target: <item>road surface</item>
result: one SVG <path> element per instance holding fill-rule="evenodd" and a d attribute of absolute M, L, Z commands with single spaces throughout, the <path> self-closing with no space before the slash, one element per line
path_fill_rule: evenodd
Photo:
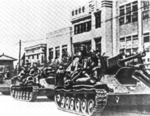
<path fill-rule="evenodd" d="M 1 95 L 1 92 L 0 95 L 0 116 L 77 116 L 79 115 L 68 113 L 69 112 L 65 112 L 58 110 L 54 102 L 50 100 L 49 100 L 45 97 L 38 97 L 38 100 L 34 102 L 27 102 L 19 101 L 14 99 L 10 96 Z M 147 116 L 149 115 L 134 114 L 128 113 L 124 114 L 120 113 L 116 113 L 108 112 L 110 113 L 105 113 L 105 116 Z"/>

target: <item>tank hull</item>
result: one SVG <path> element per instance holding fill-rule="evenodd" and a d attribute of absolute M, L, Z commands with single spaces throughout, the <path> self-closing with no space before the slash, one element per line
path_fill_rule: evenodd
<path fill-rule="evenodd" d="M 54 89 L 53 91 L 54 86 L 51 86 L 51 88 L 40 88 L 37 86 L 29 86 L 25 87 L 17 86 L 12 86 L 11 89 L 11 95 L 14 99 L 24 101 L 32 102 L 36 101 L 37 97 L 40 96 L 47 96 L 49 97 L 52 96 L 50 97 L 54 96 Z"/>
<path fill-rule="evenodd" d="M 0 84 L 0 92 L 4 95 L 10 95 L 10 92 L 11 80 L 6 80 L 5 82 L 4 80 L 2 84 Z"/>
<path fill-rule="evenodd" d="M 116 94 L 118 93 L 114 94 L 108 94 L 108 96 L 107 103 L 103 112 L 102 115 L 106 115 L 109 112 L 113 112 L 130 113 L 137 114 L 146 115 L 150 115 L 150 94 L 137 94 L 121 93 Z"/>
<path fill-rule="evenodd" d="M 88 85 L 87 87 L 83 86 L 85 87 L 77 86 L 70 89 L 60 88 L 55 90 L 55 102 L 59 110 L 61 110 L 72 113 L 80 115 L 98 116 L 102 113 L 106 105 L 107 101 L 107 94 L 105 87 L 107 86 L 103 85 L 98 87 L 93 87 Z"/>

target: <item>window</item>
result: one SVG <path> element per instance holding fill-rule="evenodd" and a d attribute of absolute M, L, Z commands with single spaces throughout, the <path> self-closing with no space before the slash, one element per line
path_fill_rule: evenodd
<path fill-rule="evenodd" d="M 127 48 L 132 47 L 132 45 L 131 36 L 127 36 L 129 37 L 126 37 L 126 46 Z"/>
<path fill-rule="evenodd" d="M 143 59 L 144 64 L 145 63 L 145 59 Z"/>
<path fill-rule="evenodd" d="M 53 59 L 53 48 L 50 48 L 49 51 L 49 60 Z"/>
<path fill-rule="evenodd" d="M 91 29 L 91 21 L 89 21 L 88 23 L 87 21 L 87 27 L 88 25 L 87 30 L 88 31 L 92 30 Z"/>
<path fill-rule="evenodd" d="M 79 32 L 77 33 L 82 33 L 82 25 L 81 24 L 77 26 L 79 26 L 79 30 L 78 28 Z"/>
<path fill-rule="evenodd" d="M 55 49 L 56 55 L 55 59 L 56 57 L 56 59 L 60 57 L 60 47 L 56 47 Z"/>
<path fill-rule="evenodd" d="M 149 4 L 150 6 L 149 0 L 145 0 L 143 1 L 142 2 L 142 9 L 143 7 L 142 12 L 143 20 L 146 19 L 148 19 L 150 16 L 150 8 Z"/>
<path fill-rule="evenodd" d="M 76 9 L 75 12 L 76 16 L 78 12 Z"/>
<path fill-rule="evenodd" d="M 72 11 L 72 16 L 74 16 L 74 11 Z"/>
<path fill-rule="evenodd" d="M 120 48 L 125 48 L 125 38 L 120 38 Z"/>
<path fill-rule="evenodd" d="M 126 24 L 129 23 L 138 21 L 138 5 L 137 1 L 133 2 L 132 3 L 121 6 L 119 8 L 120 13 L 119 24 L 122 25 L 126 23 Z"/>
<path fill-rule="evenodd" d="M 134 22 L 138 21 L 138 5 L 137 1 L 135 2 L 133 2 L 132 5 L 132 22 Z"/>
<path fill-rule="evenodd" d="M 74 34 L 77 34 L 89 31 L 91 30 L 91 21 L 87 21 L 89 22 L 82 23 L 74 26 Z"/>
<path fill-rule="evenodd" d="M 124 15 L 125 13 L 125 11 L 124 6 L 121 6 L 120 9 L 120 16 Z"/>
<path fill-rule="evenodd" d="M 99 13 L 95 13 L 95 24 L 96 22 L 95 27 L 96 28 L 102 27 L 101 26 L 101 12 L 97 12 Z"/>
<path fill-rule="evenodd" d="M 85 11 L 85 7 L 83 5 L 82 10 L 83 13 Z"/>
<path fill-rule="evenodd" d="M 37 54 L 37 59 L 39 59 L 39 54 Z"/>
<path fill-rule="evenodd" d="M 124 6 L 121 6 L 120 9 L 120 15 L 119 24 L 122 25 L 124 24 L 124 17 L 125 11 Z"/>
<path fill-rule="evenodd" d="M 119 22 L 120 25 L 123 25 L 125 21 L 124 20 L 124 16 L 122 17 L 120 17 Z"/>
<path fill-rule="evenodd" d="M 95 41 L 96 47 L 96 51 L 99 51 L 101 54 L 101 38 L 96 38 Z"/>
<path fill-rule="evenodd" d="M 144 36 L 144 43 L 150 42 L 150 38 L 149 33 L 145 33 Z"/>
<path fill-rule="evenodd" d="M 126 53 L 127 55 L 131 55 L 131 49 L 126 49 Z"/>
<path fill-rule="evenodd" d="M 133 47 L 138 46 L 138 35 L 134 35 L 133 37 L 132 35 L 133 40 L 132 43 Z"/>
<path fill-rule="evenodd" d="M 91 51 L 91 41 L 87 41 L 89 42 L 76 43 L 74 45 L 74 52 L 75 54 L 80 51 L 80 49 L 81 45 L 85 45 L 86 47 L 86 49 L 87 53 Z"/>
<path fill-rule="evenodd" d="M 133 48 L 132 51 L 133 53 L 137 53 L 138 52 L 138 48 Z"/>
<path fill-rule="evenodd" d="M 81 13 L 81 8 L 79 8 L 79 13 Z"/>
<path fill-rule="evenodd" d="M 74 34 L 77 34 L 78 32 L 78 26 L 76 24 L 74 27 Z"/>
<path fill-rule="evenodd" d="M 124 53 L 124 48 L 122 49 L 121 50 L 120 48 L 119 53 Z"/>
<path fill-rule="evenodd" d="M 131 23 L 131 4 L 127 4 L 126 7 L 126 23 Z"/>
<path fill-rule="evenodd" d="M 67 45 L 63 45 L 62 48 L 62 57 L 67 55 Z"/>
<path fill-rule="evenodd" d="M 150 58 L 147 58 L 147 61 L 150 62 Z"/>

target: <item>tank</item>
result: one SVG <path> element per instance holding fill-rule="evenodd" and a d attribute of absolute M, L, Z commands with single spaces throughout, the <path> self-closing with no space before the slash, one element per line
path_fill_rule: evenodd
<path fill-rule="evenodd" d="M 107 115 L 110 113 L 108 112 L 114 113 L 118 112 L 125 113 L 133 113 L 139 115 L 150 115 L 150 74 L 148 70 L 145 67 L 143 63 L 142 58 L 143 57 L 146 55 L 145 52 L 143 52 L 128 57 L 124 59 L 118 59 L 117 57 L 109 58 L 107 60 L 107 70 L 108 74 L 106 74 L 101 78 L 101 82 L 104 83 L 105 83 L 114 91 L 111 93 L 107 93 L 107 103 L 103 112 L 102 111 L 102 115 Z M 111 70 L 113 69 L 118 69 L 116 70 Z"/>
<path fill-rule="evenodd" d="M 6 78 L 9 77 L 5 74 L 3 73 L 5 72 L 0 71 L 0 92 L 4 95 L 10 95 L 10 92 L 11 80 L 10 78 Z"/>
<path fill-rule="evenodd" d="M 47 96 L 47 98 L 53 100 L 54 94 L 54 85 L 55 81 L 54 76 L 54 70 L 50 67 L 40 68 L 40 73 L 36 74 L 38 75 L 33 75 L 39 77 L 37 81 L 35 78 L 32 78 L 27 81 L 20 81 L 19 76 L 17 76 L 11 80 L 13 82 L 11 82 L 12 84 L 10 89 L 11 95 L 14 99 L 20 100 L 24 101 L 33 102 L 37 99 L 38 96 Z M 25 82 L 27 83 L 24 83 Z"/>
<path fill-rule="evenodd" d="M 97 58 L 101 65 L 97 70 L 98 75 L 96 81 L 91 74 L 90 76 L 91 78 L 87 80 L 85 79 L 85 75 L 80 75 L 80 78 L 76 82 L 72 79 L 72 75 L 75 71 L 75 64 L 80 61 L 80 57 L 75 57 L 72 62 L 67 69 L 63 70 L 59 70 L 56 74 L 56 81 L 55 94 L 54 99 L 58 109 L 69 112 L 81 115 L 98 116 L 103 115 L 107 115 L 108 112 L 121 112 L 143 114 L 150 114 L 150 93 L 149 95 L 150 85 L 149 80 L 150 76 L 145 69 L 141 58 L 145 56 L 145 52 L 137 54 L 124 58 L 122 54 L 110 58 L 103 56 L 97 57 Z M 134 64 L 130 63 L 135 59 L 140 60 L 140 63 Z M 84 72 L 83 66 L 78 73 L 82 72 Z"/>

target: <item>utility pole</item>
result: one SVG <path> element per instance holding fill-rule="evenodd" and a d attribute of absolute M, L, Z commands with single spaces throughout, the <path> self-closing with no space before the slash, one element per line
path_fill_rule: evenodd
<path fill-rule="evenodd" d="M 20 66 L 21 54 L 21 40 L 19 40 L 19 56 L 18 69 L 18 74 L 20 71 Z"/>

